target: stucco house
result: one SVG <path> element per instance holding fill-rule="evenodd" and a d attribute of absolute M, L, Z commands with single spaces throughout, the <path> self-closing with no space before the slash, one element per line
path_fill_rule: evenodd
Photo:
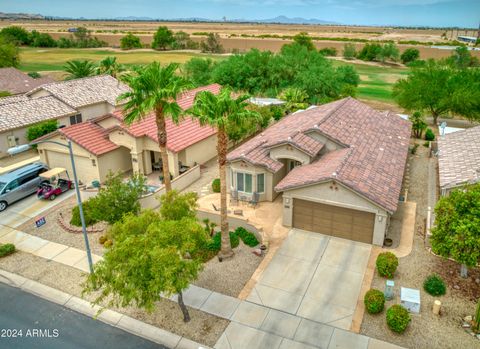
<path fill-rule="evenodd" d="M 441 136 L 438 140 L 438 158 L 439 180 L 440 191 L 442 195 L 448 195 L 450 191 L 469 184 L 473 184 L 480 181 L 480 126 L 470 128 Z"/>
<path fill-rule="evenodd" d="M 273 201 L 278 195 L 282 195 L 283 205 L 283 225 L 382 246 L 391 216 L 397 209 L 408 151 L 411 123 L 392 113 L 377 111 L 351 97 L 289 115 L 228 154 L 229 169 L 228 184 L 230 192 L 237 191 L 239 198 L 247 199 L 257 192 L 261 201 Z"/>
<path fill-rule="evenodd" d="M 155 119 L 154 113 L 147 115 L 141 120 L 130 125 L 126 125 L 123 121 L 122 111 L 120 109 L 85 122 L 62 128 L 41 138 L 43 140 L 54 140 L 63 142 L 67 139 L 72 140 L 78 176 L 83 183 L 88 183 L 94 180 L 104 181 L 109 171 L 118 172 L 134 171 L 147 175 L 157 170 L 160 176 L 160 157 Z M 168 138 L 167 146 L 169 166 L 172 176 L 176 177 L 190 167 L 204 163 L 216 156 L 216 130 L 207 126 L 201 126 L 197 120 L 185 116 L 177 125 L 169 119 L 165 120 Z M 41 160 L 51 167 L 64 167 L 71 173 L 70 161 L 66 149 L 51 143 L 45 143 L 38 146 Z M 213 84 L 185 92 L 177 98 L 177 102 L 183 110 L 188 109 L 193 103 L 195 96 L 198 92 L 207 90 L 217 94 L 220 90 L 220 85 Z"/>
<path fill-rule="evenodd" d="M 103 75 L 79 79 L 45 84 L 36 87 L 25 94 L 0 98 L 0 158 L 6 156 L 8 148 L 27 143 L 26 132 L 29 126 L 44 121 L 56 119 L 60 127 L 71 125 L 100 116 L 113 111 L 119 104 L 117 100 L 118 96 L 127 91 L 129 87 L 110 76 Z"/>

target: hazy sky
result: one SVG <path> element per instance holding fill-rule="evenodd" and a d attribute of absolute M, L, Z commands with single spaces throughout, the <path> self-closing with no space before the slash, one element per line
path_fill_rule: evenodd
<path fill-rule="evenodd" d="M 224 16 L 231 19 L 260 19 L 271 18 L 281 15 L 292 17 L 314 18 L 346 24 L 391 25 L 457 26 L 462 27 L 478 27 L 480 19 L 480 0 L 294 0 L 176 0 L 172 1 L 154 0 L 0 0 L 0 12 L 15 12 L 38 13 L 44 15 L 74 17 L 99 18 L 111 18 L 129 16 L 143 16 L 166 19 L 197 17 L 212 19 L 219 19 Z"/>

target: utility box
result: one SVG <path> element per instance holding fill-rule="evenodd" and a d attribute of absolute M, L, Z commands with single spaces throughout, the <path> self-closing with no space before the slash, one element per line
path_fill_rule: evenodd
<path fill-rule="evenodd" d="M 401 287 L 401 293 L 400 295 L 401 305 L 406 308 L 409 312 L 414 313 L 420 313 L 420 291 L 416 289 L 412 289 L 403 287 Z"/>

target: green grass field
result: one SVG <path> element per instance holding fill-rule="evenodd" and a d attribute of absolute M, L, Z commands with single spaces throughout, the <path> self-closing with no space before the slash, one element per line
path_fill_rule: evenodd
<path fill-rule="evenodd" d="M 154 61 L 158 61 L 162 63 L 171 63 L 169 62 L 183 63 L 194 57 L 211 57 L 215 58 L 215 56 L 197 53 L 187 52 L 162 52 L 150 50 L 132 51 L 115 51 L 104 49 L 63 49 L 21 48 L 21 62 L 20 69 L 27 72 L 35 71 L 39 72 L 46 71 L 62 71 L 65 63 L 70 60 L 77 59 L 88 59 L 94 61 L 99 61 L 108 56 L 116 56 L 119 62 L 126 65 L 141 64 L 145 64 Z"/>
<path fill-rule="evenodd" d="M 363 99 L 377 100 L 382 102 L 395 103 L 391 94 L 393 87 L 396 81 L 407 76 L 408 72 L 408 68 L 401 68 L 385 66 L 386 67 L 352 63 L 348 63 L 341 61 L 331 60 L 335 66 L 345 65 L 349 64 L 354 66 L 360 76 L 361 81 L 358 88 L 357 97 Z"/>

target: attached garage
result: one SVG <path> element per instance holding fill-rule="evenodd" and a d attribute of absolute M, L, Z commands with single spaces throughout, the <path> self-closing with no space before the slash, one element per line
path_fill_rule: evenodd
<path fill-rule="evenodd" d="M 98 180 L 99 178 L 98 168 L 94 164 L 95 159 L 91 159 L 87 157 L 80 156 L 76 154 L 75 157 L 75 165 L 78 179 L 83 183 L 88 183 L 94 180 Z M 73 180 L 73 172 L 70 157 L 68 153 L 59 152 L 48 150 L 42 150 L 45 154 L 42 158 L 45 163 L 47 163 L 50 168 L 61 167 L 67 169 L 69 175 Z"/>
<path fill-rule="evenodd" d="M 293 199 L 293 227 L 300 229 L 352 240 L 367 243 L 372 243 L 375 223 L 375 214 L 368 212 L 351 209 L 304 200 L 298 199 Z"/>

